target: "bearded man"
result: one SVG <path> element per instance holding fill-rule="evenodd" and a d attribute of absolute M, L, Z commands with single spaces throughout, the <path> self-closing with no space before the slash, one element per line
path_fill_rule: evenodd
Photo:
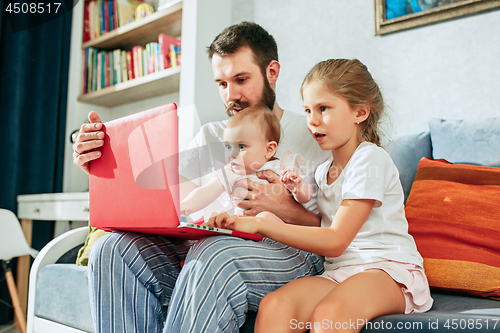
<path fill-rule="evenodd" d="M 322 273 L 323 265 L 316 255 L 298 250 L 266 238 L 259 242 L 224 236 L 208 237 L 195 243 L 164 237 L 125 232 L 115 232 L 105 235 L 92 246 L 89 261 L 89 286 L 91 297 L 91 310 L 96 332 L 238 332 L 245 321 L 247 310 L 257 311 L 259 302 L 264 295 L 297 278 Z M 305 118 L 296 113 L 281 109 L 275 99 L 275 89 L 280 69 L 276 42 L 268 32 L 255 23 L 243 22 L 227 28 L 217 36 L 208 49 L 215 80 L 222 100 L 229 115 L 244 111 L 248 106 L 267 105 L 281 122 L 282 138 L 275 156 L 279 158 L 287 151 L 301 154 L 308 163 L 309 178 L 304 179 L 314 186 L 314 169 L 328 158 L 328 153 L 321 150 L 308 132 Z M 238 198 L 238 205 L 248 217 L 263 211 L 273 212 L 287 223 L 320 226 L 320 219 L 317 215 L 315 197 L 303 207 L 291 197 L 279 180 L 279 176 L 269 170 L 261 173 L 259 177 L 268 180 L 269 184 L 245 183 L 231 193 L 231 197 Z M 221 142 L 226 121 L 206 123 L 192 141 L 189 152 L 180 160 L 181 199 L 203 183 L 203 175 L 215 168 L 212 160 L 204 155 L 205 149 L 194 149 Z M 103 145 L 104 135 L 100 118 L 94 111 L 89 114 L 90 124 L 83 124 L 74 147 L 74 163 L 88 173 L 89 162 L 100 157 L 100 153 L 92 150 Z M 230 209 L 232 202 L 226 202 L 226 206 L 215 211 Z M 204 216 L 210 216 L 214 209 L 210 207 Z"/>

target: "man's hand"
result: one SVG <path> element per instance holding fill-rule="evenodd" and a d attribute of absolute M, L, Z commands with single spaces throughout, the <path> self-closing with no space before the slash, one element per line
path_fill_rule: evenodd
<path fill-rule="evenodd" d="M 270 211 L 280 216 L 279 211 L 281 211 L 290 204 L 295 201 L 290 195 L 288 191 L 280 181 L 280 177 L 270 169 L 257 173 L 257 176 L 262 179 L 267 179 L 270 184 L 261 184 L 253 182 L 247 179 L 243 179 L 235 183 L 232 195 L 234 204 L 243 209 L 244 209 L 243 216 L 254 216 L 263 211 Z"/>
<path fill-rule="evenodd" d="M 89 162 L 100 157 L 102 153 L 93 150 L 100 147 L 104 144 L 104 132 L 102 132 L 102 122 L 97 112 L 91 111 L 88 117 L 91 124 L 82 124 L 78 137 L 73 147 L 74 153 L 73 151 L 74 164 L 79 167 L 88 174 L 89 172 Z"/>
<path fill-rule="evenodd" d="M 288 191 L 280 181 L 280 176 L 270 170 L 265 170 L 256 174 L 259 178 L 268 180 L 269 184 L 260 184 L 244 179 L 241 180 L 236 183 L 232 195 L 237 206 L 243 209 L 242 216 L 254 216 L 261 212 L 267 211 L 275 214 L 287 223 L 305 225 L 319 226 L 320 220 L 318 216 L 307 210 L 301 205 L 295 201 Z"/>

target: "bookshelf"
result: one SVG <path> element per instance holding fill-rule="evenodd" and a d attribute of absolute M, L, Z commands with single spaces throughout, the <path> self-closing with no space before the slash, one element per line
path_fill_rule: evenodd
<path fill-rule="evenodd" d="M 180 66 L 176 67 L 170 68 L 164 70 L 111 86 L 98 91 L 78 96 L 78 101 L 108 107 L 112 107 L 137 101 L 153 97 L 178 91 L 180 79 Z"/>
<path fill-rule="evenodd" d="M 82 49 L 89 47 L 105 49 L 117 49 L 115 48 L 129 49 L 136 45 L 143 45 L 152 41 L 157 40 L 158 34 L 163 33 L 172 36 L 177 37 L 181 35 L 182 16 L 182 2 L 171 7 L 152 14 L 142 19 L 125 25 L 94 39 L 82 44 Z"/>
<path fill-rule="evenodd" d="M 144 45 L 152 41 L 157 41 L 159 33 L 164 33 L 171 36 L 180 36 L 182 27 L 182 13 L 183 3 L 181 2 L 161 11 L 152 14 L 140 20 L 132 22 L 109 32 L 95 39 L 81 44 L 82 51 L 89 47 L 111 50 L 116 48 L 129 50 L 136 45 Z M 180 66 L 178 66 L 110 86 L 98 91 L 80 95 L 77 101 L 106 107 L 112 107 L 130 103 L 174 92 L 179 91 L 180 73 Z"/>
<path fill-rule="evenodd" d="M 221 31 L 232 23 L 232 0 L 183 0 L 182 3 L 152 14 L 141 20 L 127 24 L 87 43 L 82 43 L 85 11 L 84 1 L 79 1 L 73 9 L 68 87 L 66 133 L 68 137 L 85 122 L 90 111 L 96 111 L 104 122 L 172 102 L 178 104 L 179 132 L 179 149 L 186 149 L 201 125 L 209 121 L 221 120 L 226 118 L 207 54 L 206 48 Z M 83 48 L 89 47 L 111 49 L 140 45 L 142 38 L 148 38 L 147 42 L 156 41 L 160 32 L 177 37 L 182 36 L 182 66 L 155 73 L 115 85 L 90 94 L 82 95 L 83 68 L 84 64 Z M 88 176 L 73 164 L 73 145 L 68 138 L 65 143 L 63 187 L 63 192 L 78 192 L 88 190 Z M 142 37 L 149 34 L 150 38 Z"/>

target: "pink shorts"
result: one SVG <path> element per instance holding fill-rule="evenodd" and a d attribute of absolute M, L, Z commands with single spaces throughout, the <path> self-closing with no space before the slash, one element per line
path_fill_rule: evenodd
<path fill-rule="evenodd" d="M 431 297 L 428 282 L 422 267 L 413 264 L 403 263 L 392 261 L 383 261 L 378 262 L 340 267 L 333 270 L 326 271 L 320 276 L 339 284 L 348 278 L 358 273 L 372 269 L 378 269 L 383 271 L 390 275 L 400 286 L 405 298 L 406 305 L 405 310 L 405 314 L 426 312 L 432 307 L 433 301 Z"/>

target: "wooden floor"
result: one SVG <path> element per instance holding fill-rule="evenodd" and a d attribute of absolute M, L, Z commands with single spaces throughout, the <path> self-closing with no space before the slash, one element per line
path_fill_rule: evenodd
<path fill-rule="evenodd" d="M 0 326 L 0 333 L 20 333 L 20 331 L 13 328 L 13 323 L 7 323 L 9 324 L 1 325 Z"/>

